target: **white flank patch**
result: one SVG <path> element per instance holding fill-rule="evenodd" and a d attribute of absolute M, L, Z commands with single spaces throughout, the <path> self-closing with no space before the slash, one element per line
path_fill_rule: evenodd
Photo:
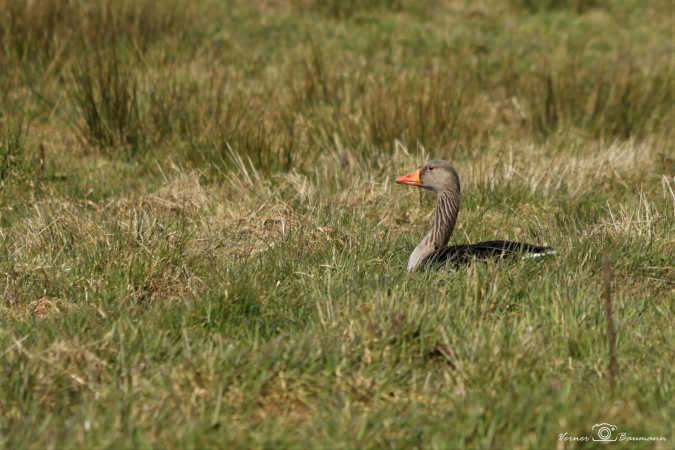
<path fill-rule="evenodd" d="M 521 259 L 537 258 L 542 257 L 549 255 L 553 255 L 558 253 L 554 250 L 538 253 L 533 253 L 524 255 Z"/>

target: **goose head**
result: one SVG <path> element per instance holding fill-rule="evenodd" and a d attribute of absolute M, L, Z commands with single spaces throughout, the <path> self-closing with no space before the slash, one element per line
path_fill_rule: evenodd
<path fill-rule="evenodd" d="M 459 194 L 460 190 L 459 178 L 454 168 L 447 161 L 441 160 L 432 160 L 423 164 L 422 166 L 407 174 L 396 178 L 395 182 L 399 184 L 404 184 L 419 187 L 437 192 L 451 192 Z"/>

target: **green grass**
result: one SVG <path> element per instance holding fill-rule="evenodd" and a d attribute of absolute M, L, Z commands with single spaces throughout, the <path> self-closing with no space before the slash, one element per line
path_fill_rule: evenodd
<path fill-rule="evenodd" d="M 459 0 L 346 2 L 301 0 L 242 2 L 130 1 L 0 2 L 0 344 L 0 448 L 266 447 L 321 448 L 594 448 L 592 443 L 559 440 L 559 435 L 590 436 L 593 424 L 607 422 L 631 436 L 664 436 L 666 441 L 613 443 L 612 448 L 672 448 L 674 404 L 672 375 L 675 284 L 675 63 L 672 56 L 673 9 L 668 1 L 533 1 L 473 2 Z M 408 255 L 428 228 L 434 199 L 431 193 L 393 184 L 393 179 L 432 158 L 450 159 L 461 177 L 463 200 L 452 243 L 513 238 L 555 247 L 559 254 L 544 260 L 508 260 L 410 276 L 405 270 Z M 603 301 L 603 254 L 610 259 L 618 370 L 614 392 L 610 390 L 607 319 Z"/>

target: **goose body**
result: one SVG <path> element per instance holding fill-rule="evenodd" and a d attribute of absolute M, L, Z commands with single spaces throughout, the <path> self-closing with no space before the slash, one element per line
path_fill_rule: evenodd
<path fill-rule="evenodd" d="M 430 230 L 414 250 L 410 256 L 408 263 L 408 271 L 437 269 L 445 265 L 451 265 L 456 266 L 467 263 L 474 259 L 483 259 L 491 257 L 501 257 L 513 254 L 524 254 L 524 257 L 537 257 L 555 253 L 550 247 L 536 245 L 527 243 L 498 240 L 452 246 L 446 246 L 454 228 L 459 210 L 461 196 L 459 178 L 455 170 L 447 161 L 434 160 L 426 163 L 421 167 L 406 175 L 397 178 L 396 183 L 416 186 L 435 191 L 437 195 L 435 211 Z"/>

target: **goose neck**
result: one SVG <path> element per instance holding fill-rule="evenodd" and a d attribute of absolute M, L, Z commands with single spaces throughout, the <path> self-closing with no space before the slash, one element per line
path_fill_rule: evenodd
<path fill-rule="evenodd" d="M 458 193 L 451 191 L 443 191 L 438 193 L 434 216 L 432 220 L 431 228 L 428 237 L 432 246 L 436 249 L 444 247 L 447 243 L 453 232 L 459 209 L 460 198 Z"/>

